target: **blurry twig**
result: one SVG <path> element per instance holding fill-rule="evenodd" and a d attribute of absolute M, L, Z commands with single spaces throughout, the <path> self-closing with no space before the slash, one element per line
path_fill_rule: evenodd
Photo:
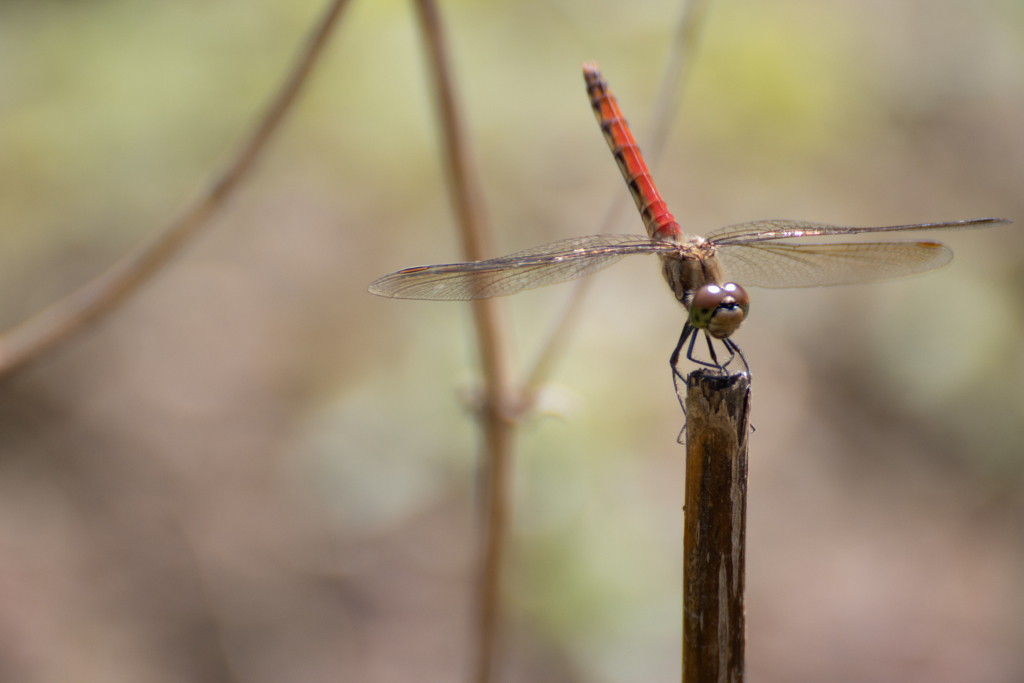
<path fill-rule="evenodd" d="M 658 98 L 654 107 L 647 145 L 652 165 L 658 161 L 662 155 L 673 118 L 688 81 L 697 47 L 699 33 L 710 0 L 684 0 L 684 7 L 674 35 Z M 529 404 L 541 386 L 547 382 L 555 366 L 562 356 L 579 319 L 586 296 L 594 279 L 585 277 L 577 282 L 564 308 L 530 372 L 526 384 Z M 607 233 L 618 223 L 622 212 L 627 206 L 626 198 L 631 195 L 621 191 L 615 193 L 607 211 L 600 232 Z"/>
<path fill-rule="evenodd" d="M 195 581 L 199 599 L 200 616 L 204 618 L 205 626 L 215 646 L 212 650 L 218 659 L 216 663 L 221 679 L 226 683 L 236 683 L 240 680 L 236 672 L 230 648 L 224 634 L 224 621 L 214 599 L 210 578 L 193 541 L 180 517 L 174 516 L 172 526 L 179 536 L 184 550 L 183 557 L 189 562 Z"/>
<path fill-rule="evenodd" d="M 664 152 L 669 131 L 689 81 L 698 45 L 699 35 L 710 0 L 687 0 L 677 26 L 659 93 L 652 115 L 651 127 L 647 143 L 650 147 L 649 157 L 654 164 L 658 162 Z M 627 195 L 620 193 L 620 198 Z"/>
<path fill-rule="evenodd" d="M 474 676 L 476 683 L 486 683 L 491 680 L 497 652 L 501 575 L 509 509 L 509 482 L 516 425 L 507 348 L 505 320 L 500 302 L 494 299 L 479 299 L 472 302 L 483 372 L 484 400 L 478 415 L 484 432 L 483 478 L 484 487 L 481 498 L 484 505 L 482 543 L 475 608 L 475 630 L 476 658 Z M 442 137 L 451 198 L 467 260 L 481 260 L 492 256 L 479 186 L 468 147 L 465 129 L 457 106 L 446 43 L 434 0 L 415 0 L 425 39 Z"/>
<path fill-rule="evenodd" d="M 0 334 L 0 375 L 9 373 L 113 310 L 157 273 L 207 222 L 245 178 L 292 106 L 328 40 L 349 0 L 333 0 L 309 39 L 305 49 L 257 127 L 234 160 L 206 193 L 163 231 L 134 250 L 93 280 L 4 333 Z"/>

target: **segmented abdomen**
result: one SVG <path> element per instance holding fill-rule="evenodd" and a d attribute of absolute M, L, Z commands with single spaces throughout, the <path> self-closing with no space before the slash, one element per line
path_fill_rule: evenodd
<path fill-rule="evenodd" d="M 657 191 L 637 144 L 614 98 L 596 65 L 586 62 L 583 66 L 585 79 L 593 110 L 608 144 L 640 212 L 649 236 L 654 239 L 675 241 L 682 233 L 677 223 Z"/>

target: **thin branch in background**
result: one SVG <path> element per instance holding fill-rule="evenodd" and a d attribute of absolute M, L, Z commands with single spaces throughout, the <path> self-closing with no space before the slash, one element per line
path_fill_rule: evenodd
<path fill-rule="evenodd" d="M 0 375 L 8 374 L 112 311 L 153 277 L 203 227 L 246 177 L 293 105 L 335 28 L 348 0 L 333 0 L 308 39 L 306 47 L 253 133 L 241 148 L 234 160 L 204 195 L 160 233 L 134 250 L 93 280 L 4 333 L 0 335 Z"/>
<path fill-rule="evenodd" d="M 240 679 L 237 674 L 230 648 L 225 635 L 224 621 L 214 599 L 210 578 L 195 546 L 182 520 L 174 516 L 172 527 L 179 537 L 184 551 L 181 555 L 189 563 L 196 585 L 203 620 L 212 637 L 214 647 L 212 648 L 219 660 L 217 664 L 221 674 L 220 678 L 226 683 L 239 683 Z"/>
<path fill-rule="evenodd" d="M 484 435 L 482 460 L 481 495 L 484 510 L 481 527 L 481 551 L 474 608 L 475 618 L 475 649 L 474 680 L 478 683 L 487 683 L 493 678 L 499 641 L 501 580 L 509 517 L 510 479 L 518 410 L 513 394 L 504 311 L 499 299 L 480 299 L 472 302 L 484 382 L 483 402 L 478 413 Z M 435 3 L 431 0 L 415 0 L 425 39 L 442 137 L 450 192 L 465 257 L 469 260 L 483 260 L 493 255 L 483 210 L 481 193 L 468 147 L 466 132 L 456 100 L 445 38 Z"/>
<path fill-rule="evenodd" d="M 699 34 L 710 0 L 684 0 L 684 6 L 674 36 L 657 100 L 653 110 L 647 146 L 653 166 L 662 155 L 674 115 L 677 111 L 690 76 L 699 40 Z M 593 278 L 583 278 L 576 284 L 527 378 L 526 386 L 531 404 L 536 393 L 548 380 L 565 352 L 568 343 L 579 321 L 585 299 L 593 282 Z M 629 193 L 619 191 L 615 193 L 603 220 L 600 233 L 608 233 L 619 223 L 622 213 L 628 206 Z"/>
<path fill-rule="evenodd" d="M 679 108 L 689 82 L 699 43 L 700 31 L 703 26 L 710 0 L 687 0 L 675 32 L 660 90 L 653 111 L 651 125 L 647 142 L 650 147 L 649 159 L 656 164 L 662 157 L 674 117 Z"/>

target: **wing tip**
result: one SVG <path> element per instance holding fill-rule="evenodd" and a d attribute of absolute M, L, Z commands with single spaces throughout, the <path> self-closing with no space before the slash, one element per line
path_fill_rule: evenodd
<path fill-rule="evenodd" d="M 387 275 L 386 277 L 380 278 L 371 283 L 367 288 L 368 293 L 377 296 L 387 298 L 397 298 L 394 293 L 387 290 L 384 286 L 388 279 Z"/>

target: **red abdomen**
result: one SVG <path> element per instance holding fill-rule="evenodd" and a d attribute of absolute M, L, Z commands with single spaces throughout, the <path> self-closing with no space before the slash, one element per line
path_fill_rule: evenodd
<path fill-rule="evenodd" d="M 609 146 L 640 212 L 649 236 L 654 239 L 675 241 L 681 234 L 681 230 L 657 190 L 630 129 L 600 72 L 595 63 L 585 63 L 583 67 L 585 79 L 593 110 Z"/>

